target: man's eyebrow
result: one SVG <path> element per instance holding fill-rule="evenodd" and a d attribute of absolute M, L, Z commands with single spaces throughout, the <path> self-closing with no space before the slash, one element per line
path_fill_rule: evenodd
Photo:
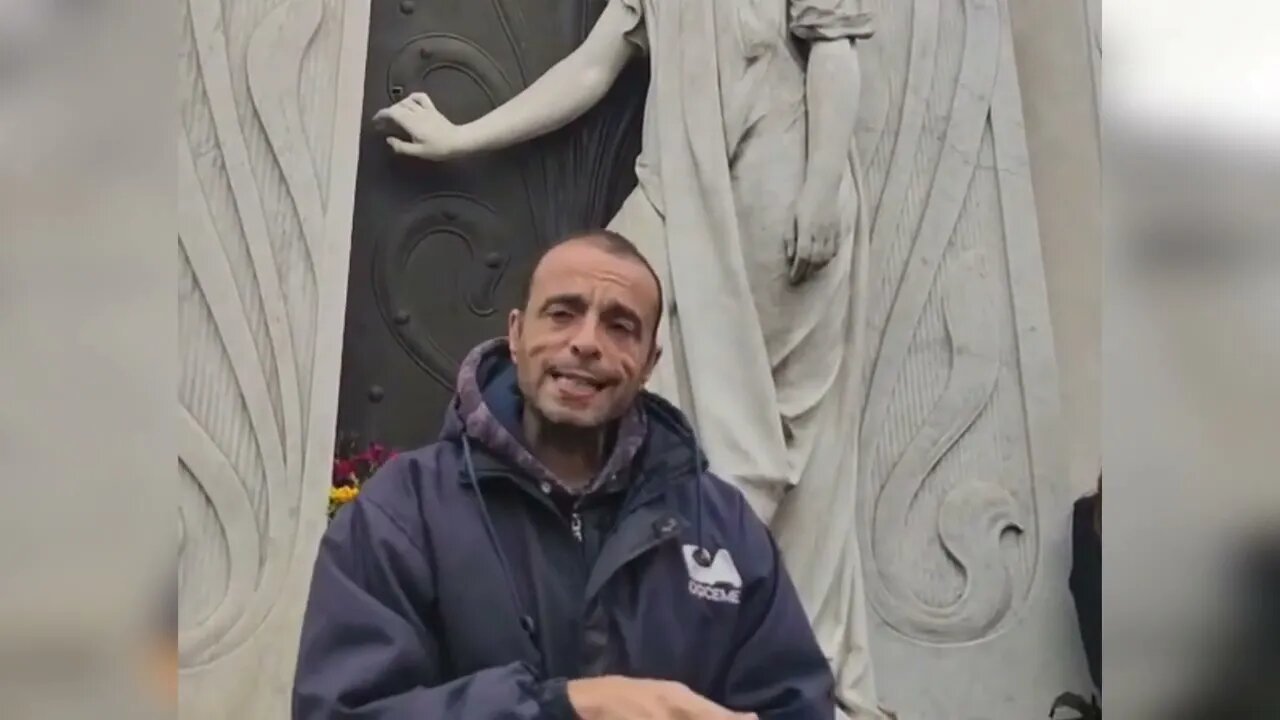
<path fill-rule="evenodd" d="M 607 316 L 620 317 L 631 321 L 636 324 L 637 328 L 643 328 L 644 324 L 643 320 L 639 313 L 629 306 L 617 301 L 611 301 L 606 305 L 601 314 Z"/>
<path fill-rule="evenodd" d="M 581 309 L 587 307 L 587 301 L 582 295 L 574 293 L 562 293 L 546 298 L 540 307 L 540 311 L 544 311 L 555 305 L 562 305 L 570 307 L 574 309 Z"/>

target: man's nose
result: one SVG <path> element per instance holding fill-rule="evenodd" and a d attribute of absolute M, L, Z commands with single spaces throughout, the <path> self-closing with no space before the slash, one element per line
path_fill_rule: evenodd
<path fill-rule="evenodd" d="M 598 340 L 599 322 L 593 315 L 587 315 L 579 325 L 570 343 L 571 350 L 574 355 L 581 358 L 597 358 L 600 354 L 600 348 Z"/>

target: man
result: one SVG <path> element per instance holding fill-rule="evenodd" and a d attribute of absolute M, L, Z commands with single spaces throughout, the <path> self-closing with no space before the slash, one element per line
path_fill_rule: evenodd
<path fill-rule="evenodd" d="M 519 93 L 473 121 L 455 125 L 424 92 L 414 92 L 374 115 L 394 153 L 434 162 L 515 146 L 566 125 L 600 102 L 628 62 L 640 55 L 648 61 L 649 78 L 636 187 L 609 225 L 634 240 L 665 281 L 673 306 L 658 337 L 667 350 L 648 388 L 670 400 L 693 420 L 714 470 L 742 490 L 759 516 L 771 525 L 827 655 L 839 670 L 839 700 L 855 718 L 880 718 L 869 655 L 858 536 L 846 520 L 857 515 L 855 505 L 864 399 L 867 300 L 870 287 L 869 212 L 854 135 L 861 92 L 859 45 L 874 34 L 871 3 L 861 0 L 609 0 L 582 45 Z"/>
<path fill-rule="evenodd" d="M 1095 686 L 1100 689 L 1102 685 L 1101 668 L 1101 632 L 1102 612 L 1101 571 L 1102 557 L 1101 534 L 1101 511 L 1102 477 L 1100 473 L 1096 492 L 1078 499 L 1073 505 L 1072 530 L 1072 548 L 1073 558 L 1069 581 L 1069 586 L 1076 608 L 1078 622 L 1091 678 Z"/>
<path fill-rule="evenodd" d="M 1072 565 L 1069 577 L 1069 587 L 1073 598 L 1090 677 L 1096 689 L 1101 690 L 1101 632 L 1102 610 L 1101 579 L 1101 506 L 1102 478 L 1100 473 L 1096 492 L 1080 498 L 1073 504 L 1072 525 Z M 1064 692 L 1055 699 L 1049 714 L 1051 718 L 1058 718 L 1057 710 L 1064 709 L 1075 711 L 1077 720 L 1096 720 L 1102 717 L 1096 695 L 1087 700 L 1077 693 Z"/>
<path fill-rule="evenodd" d="M 510 313 L 507 340 L 481 344 L 463 362 L 445 428 L 437 444 L 397 457 L 368 482 L 358 500 L 336 517 L 321 546 L 304 624 L 294 698 L 295 719 L 654 718 L 832 718 L 834 680 L 768 532 L 736 489 L 710 474 L 686 418 L 659 397 L 641 391 L 660 355 L 655 333 L 663 307 L 659 279 L 634 246 L 622 236 L 602 231 L 571 238 L 550 250 L 535 267 L 522 309 Z"/>

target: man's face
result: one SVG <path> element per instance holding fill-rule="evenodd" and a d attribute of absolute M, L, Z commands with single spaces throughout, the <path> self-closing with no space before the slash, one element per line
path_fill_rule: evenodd
<path fill-rule="evenodd" d="M 611 254 L 587 241 L 569 241 L 551 250 L 542 260 L 532 278 L 529 301 L 524 311 L 513 310 L 509 319 L 509 342 L 517 369 L 520 390 L 526 402 L 548 422 L 582 428 L 596 428 L 623 415 L 650 376 L 660 353 L 653 339 L 658 316 L 659 290 L 647 268 L 635 259 Z"/>

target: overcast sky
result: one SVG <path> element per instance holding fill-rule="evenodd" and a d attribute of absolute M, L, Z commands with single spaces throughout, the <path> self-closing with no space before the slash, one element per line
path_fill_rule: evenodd
<path fill-rule="evenodd" d="M 1104 112 L 1153 120 L 1186 119 L 1280 145 L 1280 44 L 1275 37 L 1280 24 L 1280 3 L 1273 0 L 1217 0 L 1208 4 L 1202 0 L 1107 0 L 1102 3 Z"/>

